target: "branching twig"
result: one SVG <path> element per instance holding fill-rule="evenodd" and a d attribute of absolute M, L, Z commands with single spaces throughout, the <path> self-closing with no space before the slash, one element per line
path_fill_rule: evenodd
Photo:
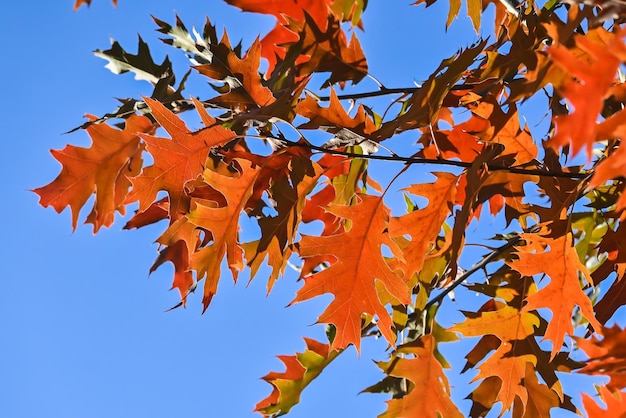
<path fill-rule="evenodd" d="M 438 295 L 426 303 L 423 311 L 427 311 L 433 305 L 440 302 L 448 294 L 462 283 L 475 272 L 481 269 L 490 262 L 521 241 L 522 237 L 517 235 L 502 246 L 496 249 L 458 277 Z"/>

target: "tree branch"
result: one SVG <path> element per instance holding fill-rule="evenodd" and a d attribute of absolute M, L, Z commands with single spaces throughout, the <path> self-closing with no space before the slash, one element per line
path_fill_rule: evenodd
<path fill-rule="evenodd" d="M 291 146 L 295 146 L 309 148 L 317 151 L 331 154 L 363 159 L 402 162 L 409 164 L 423 164 L 444 165 L 465 168 L 470 168 L 473 162 L 468 162 L 452 160 L 411 157 L 407 157 L 396 155 L 387 156 L 381 155 L 368 155 L 333 149 L 317 146 L 309 143 L 295 142 L 282 138 L 273 138 Z M 510 167 L 493 164 L 486 164 L 489 171 L 505 171 L 513 174 L 534 175 L 544 177 L 551 177 L 577 179 L 583 179 L 589 176 L 590 172 L 575 173 L 569 172 L 557 172 L 539 169 L 528 169 L 517 167 Z"/>
<path fill-rule="evenodd" d="M 379 90 L 367 92 L 337 95 L 338 100 L 352 100 L 396 94 L 410 94 L 419 91 L 422 87 L 406 87 L 404 88 L 382 88 Z M 451 90 L 470 90 L 475 86 L 466 84 L 460 84 L 452 86 Z M 330 101 L 330 96 L 324 96 L 314 95 L 318 100 L 323 102 Z"/>
<path fill-rule="evenodd" d="M 442 301 L 445 296 L 451 292 L 474 273 L 481 269 L 494 259 L 498 257 L 506 251 L 521 241 L 522 238 L 519 234 L 507 242 L 507 243 L 496 249 L 458 277 L 440 293 L 425 304 L 423 311 L 427 311 L 431 306 Z"/>

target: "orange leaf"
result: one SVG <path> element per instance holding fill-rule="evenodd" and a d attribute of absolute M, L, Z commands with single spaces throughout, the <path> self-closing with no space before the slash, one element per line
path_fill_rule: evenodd
<path fill-rule="evenodd" d="M 526 363 L 526 373 L 524 379 L 524 385 L 528 394 L 527 404 L 521 406 L 516 402 L 514 403 L 513 414 L 513 418 L 550 418 L 551 416 L 550 409 L 559 407 L 561 403 L 559 397 L 556 392 L 544 384 L 540 383 L 538 379 L 533 366 L 531 363 Z"/>
<path fill-rule="evenodd" d="M 287 45 L 291 45 L 298 49 L 301 55 L 296 62 L 297 71 L 300 78 L 315 72 L 330 72 L 330 78 L 324 82 L 325 87 L 339 82 L 342 88 L 347 80 L 352 80 L 353 84 L 358 82 L 368 74 L 368 64 L 357 37 L 353 34 L 348 43 L 345 32 L 341 28 L 339 19 L 331 13 L 327 17 L 327 22 L 323 25 L 319 25 L 309 14 L 305 14 L 305 21 L 290 19 L 287 27 L 292 31 L 298 34 L 300 39 L 296 42 Z"/>
<path fill-rule="evenodd" d="M 386 290 L 402 304 L 410 303 L 410 294 L 408 286 L 402 278 L 388 266 L 381 252 L 383 245 L 389 247 L 394 255 L 401 258 L 400 248 L 391 239 L 386 231 L 389 211 L 385 206 L 381 197 L 366 195 L 359 195 L 360 202 L 354 206 L 330 205 L 327 209 L 330 213 L 350 221 L 351 228 L 346 232 L 335 235 L 318 237 L 305 235 L 297 245 L 298 251 L 303 258 L 319 256 L 333 256 L 336 260 L 329 267 L 306 277 L 304 286 L 298 291 L 293 303 L 303 301 L 327 293 L 333 294 L 334 299 L 319 318 L 319 322 L 335 324 L 337 331 L 332 344 L 332 349 L 344 348 L 352 342 L 359 352 L 361 331 L 361 315 L 365 313 L 378 316 L 379 321 L 378 326 L 383 335 L 391 345 L 395 344 L 395 334 L 392 330 L 393 323 L 389 314 L 379 299 L 374 281 L 379 281 L 385 286 Z"/>
<path fill-rule="evenodd" d="M 553 344 L 551 357 L 553 358 L 561 349 L 566 334 L 573 335 L 572 313 L 577 305 L 580 309 L 581 313 L 589 322 L 597 333 L 603 329 L 594 316 L 592 304 L 586 294 L 582 291 L 579 280 L 579 271 L 589 284 L 593 282 L 585 266 L 580 262 L 570 234 L 554 239 L 545 238 L 537 234 L 522 234 L 523 238 L 531 246 L 518 248 L 519 259 L 510 261 L 509 266 L 523 275 L 528 276 L 545 273 L 550 277 L 550 282 L 536 293 L 526 297 L 527 304 L 523 308 L 524 312 L 542 308 L 549 308 L 552 312 L 552 318 L 548 323 L 544 339 L 551 340 Z M 545 246 L 550 246 L 550 251 L 545 251 Z M 534 254 L 528 251 L 536 251 Z"/>
<path fill-rule="evenodd" d="M 605 386 L 599 386 L 598 391 L 601 399 L 606 405 L 606 409 L 602 409 L 593 399 L 590 395 L 583 393 L 582 396 L 583 405 L 588 418 L 597 418 L 618 417 L 623 418 L 626 414 L 626 393 L 622 392 L 612 392 Z"/>
<path fill-rule="evenodd" d="M 239 272 L 244 267 L 243 260 L 243 250 L 238 241 L 239 218 L 245 207 L 247 201 L 252 194 L 255 181 L 259 172 L 259 168 L 253 168 L 250 162 L 245 160 L 234 160 L 240 164 L 241 170 L 238 176 L 231 177 L 223 175 L 209 169 L 204 170 L 203 178 L 206 183 L 223 194 L 228 202 L 222 207 L 215 207 L 199 199 L 192 200 L 191 209 L 187 216 L 190 222 L 203 229 L 211 232 L 213 239 L 211 244 L 200 249 L 191 256 L 191 267 L 198 273 L 198 280 L 205 279 L 203 303 L 205 311 L 216 292 L 220 274 L 222 260 L 226 255 L 229 269 L 236 281 Z"/>
<path fill-rule="evenodd" d="M 232 49 L 225 33 L 219 45 L 215 49 L 215 54 L 219 53 L 220 57 L 215 57 L 210 64 L 205 64 L 193 67 L 200 73 L 208 77 L 218 80 L 231 80 L 227 83 L 229 87 L 227 92 L 209 101 L 227 108 L 232 108 L 243 111 L 269 105 L 275 101 L 272 91 L 263 85 L 258 71 L 260 66 L 261 48 L 259 41 L 255 40 L 248 50 L 244 58 L 240 59 Z"/>
<path fill-rule="evenodd" d="M 579 337 L 573 337 L 579 347 L 590 357 L 586 364 L 578 373 L 609 376 L 610 380 L 606 387 L 612 391 L 619 390 L 626 388 L 626 353 L 623 348 L 626 347 L 626 331 L 616 325 L 611 328 L 603 328 L 604 339 L 600 340 L 593 336 L 590 340 Z"/>
<path fill-rule="evenodd" d="M 323 107 L 319 106 L 318 101 L 309 95 L 297 105 L 297 113 L 309 119 L 309 121 L 299 126 L 300 129 L 317 129 L 322 128 L 331 132 L 336 133 L 342 128 L 346 128 L 362 136 L 367 137 L 376 128 L 373 120 L 366 114 L 362 104 L 358 105 L 356 116 L 353 118 L 347 113 L 339 100 L 335 91 L 331 88 L 329 107 Z"/>
<path fill-rule="evenodd" d="M 388 409 L 379 418 L 411 417 L 432 418 L 446 417 L 451 418 L 463 416 L 450 398 L 450 387 L 442 366 L 435 356 L 435 349 L 436 343 L 434 338 L 431 334 L 420 337 L 411 347 L 406 346 L 402 347 L 402 352 L 414 355 L 414 358 L 398 358 L 386 363 L 379 363 L 379 367 L 383 368 L 390 375 L 407 379 L 412 383 L 410 391 L 404 397 L 387 401 Z"/>
<path fill-rule="evenodd" d="M 413 194 L 429 198 L 429 204 L 425 208 L 417 210 L 402 216 L 390 218 L 389 230 L 390 236 L 401 236 L 407 234 L 411 236 L 411 240 L 403 250 L 404 257 L 407 262 L 408 269 L 406 274 L 407 278 L 421 271 L 424 261 L 433 248 L 433 244 L 441 231 L 443 223 L 451 211 L 456 193 L 457 176 L 449 173 L 435 172 L 437 179 L 434 183 L 420 184 L 415 184 L 404 190 Z"/>
<path fill-rule="evenodd" d="M 62 171 L 54 181 L 48 185 L 32 190 L 40 196 L 40 204 L 45 207 L 51 206 L 59 213 L 67 206 L 71 207 L 73 228 L 76 229 L 79 212 L 91 195 L 95 193 L 96 197 L 92 211 L 87 220 L 94 225 L 94 234 L 103 226 L 108 227 L 113 223 L 115 210 L 125 213 L 123 203 L 130 186 L 129 176 L 137 174 L 141 166 L 141 147 L 138 133 L 151 131 L 154 127 L 148 118 L 141 116 L 132 116 L 127 119 L 124 130 L 119 130 L 105 124 L 93 124 L 86 129 L 92 140 L 92 147 L 85 148 L 68 145 L 62 150 L 51 150 L 52 155 L 62 164 Z M 97 118 L 89 116 L 91 121 Z"/>
<path fill-rule="evenodd" d="M 268 263 L 272 268 L 272 272 L 268 280 L 268 294 L 271 290 L 274 282 L 283 272 L 292 253 L 291 247 L 293 243 L 296 231 L 302 219 L 302 211 L 306 201 L 306 197 L 316 184 L 323 170 L 318 165 L 307 158 L 297 157 L 288 152 L 280 152 L 267 158 L 266 163 L 262 167 L 256 182 L 254 194 L 266 192 L 275 204 L 274 208 L 277 212 L 276 216 L 259 215 L 258 221 L 261 232 L 261 239 L 245 245 L 246 260 L 251 270 L 251 280 L 255 275 L 262 261 L 267 257 Z M 252 195 L 251 201 L 257 196 Z M 288 170 L 288 176 L 283 172 Z"/>
<path fill-rule="evenodd" d="M 149 98 L 145 98 L 155 119 L 166 131 L 170 135 L 171 139 L 145 135 L 141 136 L 154 160 L 154 164 L 143 169 L 140 175 L 132 179 L 133 189 L 126 199 L 126 203 L 139 201 L 139 210 L 144 212 L 156 198 L 158 192 L 162 190 L 167 192 L 169 197 L 169 211 L 171 219 L 175 219 L 189 211 L 189 198 L 185 193 L 184 187 L 186 182 L 194 179 L 203 172 L 210 148 L 225 144 L 234 138 L 235 134 L 229 130 L 214 124 L 215 120 L 210 116 L 199 102 L 195 102 L 197 110 L 204 121 L 206 128 L 197 132 L 190 131 L 182 120 L 159 102 Z"/>
<path fill-rule="evenodd" d="M 167 261 L 171 262 L 174 266 L 175 272 L 172 288 L 178 288 L 181 298 L 181 305 L 185 305 L 188 294 L 197 288 L 191 273 L 190 259 L 191 255 L 199 246 L 205 245 L 212 237 L 209 231 L 203 231 L 183 216 L 172 222 L 167 229 L 157 240 L 161 248 L 159 255 L 150 270 L 150 273 L 154 271 L 162 264 Z"/>
<path fill-rule="evenodd" d="M 556 128 L 556 134 L 547 142 L 552 146 L 557 148 L 571 143 L 573 152 L 576 153 L 585 147 L 590 157 L 595 138 L 596 122 L 602 111 L 603 105 L 618 69 L 622 62 L 626 60 L 626 46 L 622 39 L 626 35 L 623 31 L 613 34 L 608 33 L 605 28 L 599 27 L 592 30 L 586 35 L 575 35 L 576 45 L 582 52 L 583 56 L 559 44 L 555 44 L 548 49 L 548 53 L 553 61 L 572 76 L 570 80 L 562 85 L 559 89 L 561 94 L 570 102 L 574 109 L 570 114 L 555 116 Z"/>
<path fill-rule="evenodd" d="M 525 407 L 528 399 L 528 393 L 524 383 L 524 379 L 526 372 L 526 368 L 529 363 L 534 366 L 537 361 L 535 356 L 531 354 L 527 354 L 519 355 L 515 353 L 515 342 L 503 342 L 490 357 L 478 366 L 479 372 L 472 382 L 494 376 L 498 377 L 502 383 L 496 397 L 497 401 L 502 402 L 502 411 L 508 410 L 513 404 L 517 397 Z"/>

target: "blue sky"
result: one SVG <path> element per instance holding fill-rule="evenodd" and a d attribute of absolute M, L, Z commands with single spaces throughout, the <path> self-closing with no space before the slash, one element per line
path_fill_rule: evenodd
<path fill-rule="evenodd" d="M 137 32 L 149 43 L 156 61 L 169 53 L 180 75 L 185 69 L 181 54 L 159 43 L 150 14 L 172 23 L 177 12 L 188 27 L 201 27 L 207 14 L 220 30 L 225 25 L 232 41 L 243 38 L 245 46 L 274 26 L 271 18 L 245 14 L 221 2 L 153 1 L 121 0 L 116 10 L 108 0 L 94 0 L 92 7 L 73 12 L 72 0 L 48 2 L 4 2 L 1 6 L 5 36 L 1 72 L 4 87 L 0 123 L 3 151 L 0 155 L 2 237 L 0 241 L 3 288 L 0 297 L 1 332 L 4 337 L 0 359 L 0 417 L 236 417 L 259 416 L 250 411 L 272 388 L 259 378 L 272 370 L 284 370 L 275 356 L 304 350 L 303 336 L 323 339 L 323 326 L 311 326 L 331 298 L 322 298 L 285 308 L 299 287 L 292 274 L 277 283 L 268 298 L 262 276 L 247 286 L 245 274 L 235 286 L 227 273 L 223 276 L 218 292 L 205 316 L 200 314 L 200 299 L 192 299 L 187 310 L 163 311 L 177 303 L 178 293 L 169 290 L 172 272 L 168 264 L 148 277 L 149 269 L 157 253 L 154 241 L 164 226 L 123 232 L 124 219 L 118 217 L 115 225 L 92 236 L 91 226 L 81 225 L 72 233 L 69 211 L 59 214 L 39 206 L 37 196 L 29 190 L 52 181 L 61 168 L 47 150 L 63 148 L 67 143 L 88 147 L 89 141 L 85 132 L 62 135 L 83 122 L 84 113 L 102 115 L 116 108 L 114 97 L 134 97 L 151 92 L 149 84 L 134 80 L 130 74 L 115 76 L 103 67 L 107 63 L 92 54 L 93 49 L 107 49 L 112 37 L 129 51 L 136 52 Z M 371 2 L 364 16 L 365 32 L 358 35 L 369 60 L 371 73 L 389 87 L 409 86 L 428 77 L 441 60 L 477 39 L 467 18 L 461 18 L 445 36 L 444 26 L 447 3 L 429 8 L 408 6 L 409 1 Z M 385 360 L 385 344 L 381 341 L 364 341 L 360 358 L 350 348 L 307 389 L 291 417 L 374 417 L 385 410 L 385 395 L 357 394 L 383 377 L 371 360 Z M 198 76 L 186 94 L 209 95 L 208 87 Z M 456 401 L 461 401 L 468 393 L 462 381 L 454 381 Z M 376 89 L 374 84 L 365 80 L 362 89 Z"/>

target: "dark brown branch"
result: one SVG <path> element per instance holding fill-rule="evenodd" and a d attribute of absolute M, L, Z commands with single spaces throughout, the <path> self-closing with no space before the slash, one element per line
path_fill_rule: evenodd
<path fill-rule="evenodd" d="M 318 151 L 331 154 L 364 159 L 403 162 L 407 164 L 428 164 L 453 166 L 463 168 L 470 168 L 473 163 L 461 161 L 440 159 L 434 159 L 411 157 L 405 157 L 397 155 L 386 156 L 382 155 L 368 155 L 360 154 L 339 150 L 326 148 L 307 143 L 289 141 L 284 138 L 274 138 L 292 146 L 306 147 Z M 587 178 L 591 173 L 587 172 L 579 173 L 561 172 L 557 172 L 538 169 L 528 169 L 516 167 L 510 167 L 493 164 L 488 164 L 487 167 L 489 171 L 505 171 L 514 174 L 533 175 L 545 177 L 579 179 Z"/>
<path fill-rule="evenodd" d="M 338 95 L 336 96 L 340 100 L 352 100 L 396 94 L 411 94 L 419 91 L 422 87 L 406 87 L 404 88 L 383 88 L 379 90 L 367 92 Z M 452 86 L 451 90 L 470 90 L 475 86 L 462 84 Z M 331 96 L 322 96 L 314 95 L 320 101 L 329 101 Z"/>

